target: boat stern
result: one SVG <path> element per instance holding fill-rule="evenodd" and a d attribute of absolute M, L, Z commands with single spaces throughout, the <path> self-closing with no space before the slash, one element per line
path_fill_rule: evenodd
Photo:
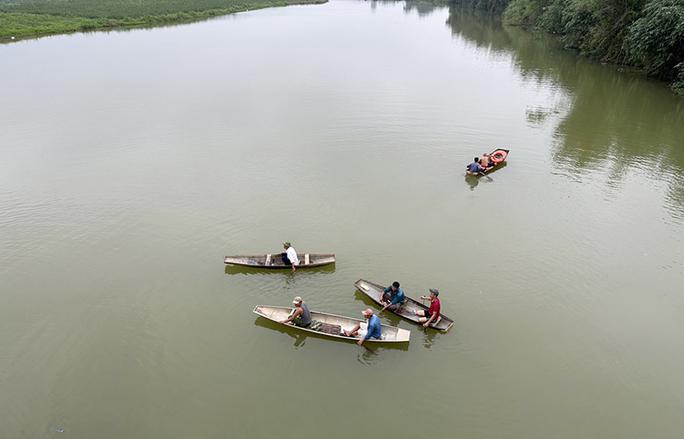
<path fill-rule="evenodd" d="M 407 344 L 410 340 L 410 331 L 405 329 L 397 328 L 396 338 L 395 342 L 407 342 Z"/>

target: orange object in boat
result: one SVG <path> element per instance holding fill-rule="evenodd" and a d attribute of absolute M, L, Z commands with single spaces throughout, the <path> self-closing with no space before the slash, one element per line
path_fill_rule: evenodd
<path fill-rule="evenodd" d="M 506 160 L 509 150 L 502 149 L 498 149 L 496 150 L 490 154 L 490 156 L 493 162 L 497 164 L 504 162 Z"/>

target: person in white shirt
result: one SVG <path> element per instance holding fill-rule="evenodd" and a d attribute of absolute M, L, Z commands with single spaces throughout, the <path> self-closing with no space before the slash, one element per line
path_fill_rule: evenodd
<path fill-rule="evenodd" d="M 299 265 L 300 262 L 298 258 L 296 250 L 291 246 L 290 242 L 285 242 L 283 245 L 286 251 L 281 254 L 283 261 L 285 265 L 292 265 L 292 272 L 296 271 L 295 265 Z"/>

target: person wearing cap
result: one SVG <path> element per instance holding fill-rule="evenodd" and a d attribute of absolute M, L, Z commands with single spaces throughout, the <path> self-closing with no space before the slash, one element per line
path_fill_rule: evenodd
<path fill-rule="evenodd" d="M 371 338 L 377 339 L 381 339 L 381 326 L 380 319 L 374 314 L 372 309 L 369 308 L 362 311 L 362 315 L 367 319 L 367 326 L 365 330 L 361 330 L 361 323 L 357 323 L 351 331 L 341 330 L 342 335 L 350 337 L 355 337 L 358 335 L 361 339 L 356 343 L 360 346 L 367 340 Z"/>
<path fill-rule="evenodd" d="M 296 250 L 292 247 L 290 242 L 285 242 L 283 245 L 286 251 L 281 254 L 284 265 L 292 265 L 292 272 L 296 271 L 295 265 L 299 265 L 300 262 L 298 258 Z"/>
<path fill-rule="evenodd" d="M 295 325 L 301 327 L 309 327 L 312 322 L 311 315 L 308 307 L 301 297 L 298 296 L 294 298 L 293 303 L 295 307 L 287 319 L 284 320 L 280 323 L 289 324 L 291 322 Z"/>
<path fill-rule="evenodd" d="M 418 310 L 414 312 L 419 318 L 420 316 L 419 320 L 425 328 L 436 322 L 440 319 L 441 304 L 438 298 L 439 294 L 438 290 L 433 288 L 429 288 L 430 294 L 429 296 L 421 296 L 421 299 L 426 300 L 430 300 L 430 306 L 428 310 Z"/>
<path fill-rule="evenodd" d="M 403 289 L 401 289 L 399 281 L 394 281 L 391 286 L 384 289 L 382 300 L 383 302 L 387 303 L 382 311 L 389 309 L 394 312 L 397 312 L 406 301 L 405 296 Z"/>

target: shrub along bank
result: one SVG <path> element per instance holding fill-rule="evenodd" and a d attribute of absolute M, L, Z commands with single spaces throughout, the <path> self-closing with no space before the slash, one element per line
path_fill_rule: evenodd
<path fill-rule="evenodd" d="M 494 15 L 501 15 L 505 23 L 531 29 L 538 29 L 558 36 L 568 48 L 576 49 L 582 54 L 601 61 L 634 66 L 643 69 L 649 76 L 670 82 L 676 92 L 684 94 L 684 0 L 452 0 L 453 4 L 485 11 Z"/>

